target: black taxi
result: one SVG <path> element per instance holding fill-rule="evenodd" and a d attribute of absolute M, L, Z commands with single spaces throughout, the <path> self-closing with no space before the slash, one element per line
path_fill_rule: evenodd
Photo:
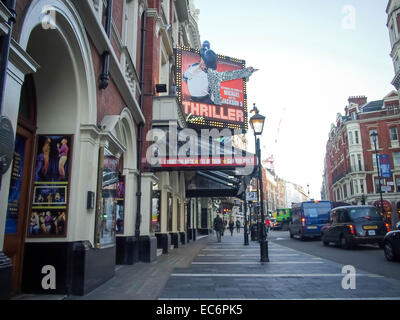
<path fill-rule="evenodd" d="M 348 249 L 359 244 L 376 244 L 383 248 L 383 241 L 386 233 L 390 231 L 389 224 L 385 223 L 381 215 L 379 214 L 374 206 L 364 206 L 344 206 L 335 208 L 331 210 L 329 219 L 326 225 L 321 230 L 322 234 L 321 239 L 323 244 L 327 246 L 331 242 L 335 243 L 343 248 Z"/>

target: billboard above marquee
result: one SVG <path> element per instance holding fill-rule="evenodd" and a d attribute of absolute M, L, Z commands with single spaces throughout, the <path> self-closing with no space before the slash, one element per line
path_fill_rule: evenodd
<path fill-rule="evenodd" d="M 245 132 L 248 127 L 248 118 L 246 84 L 246 80 L 255 70 L 252 68 L 245 68 L 245 61 L 220 55 L 217 55 L 203 44 L 203 48 L 199 50 L 186 47 L 175 49 L 177 66 L 176 75 L 177 95 L 187 122 L 189 127 L 196 128 L 219 128 L 240 129 Z"/>

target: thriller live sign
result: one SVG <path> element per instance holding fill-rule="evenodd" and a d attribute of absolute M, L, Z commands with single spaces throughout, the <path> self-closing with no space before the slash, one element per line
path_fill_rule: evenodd
<path fill-rule="evenodd" d="M 232 76 L 232 72 L 240 75 L 240 71 L 245 68 L 245 61 L 220 55 L 217 55 L 217 69 L 211 71 L 220 80 L 209 84 L 210 78 L 207 74 L 207 70 L 201 69 L 200 65 L 202 61 L 200 50 L 186 47 L 175 49 L 177 67 L 176 72 L 176 82 L 178 99 L 186 118 L 189 127 L 196 129 L 207 128 L 220 128 L 239 129 L 246 133 L 248 126 L 248 116 L 246 86 L 246 82 L 245 78 L 239 78 L 225 81 L 227 75 Z M 218 101 L 210 91 L 211 86 L 218 86 L 220 95 Z"/>

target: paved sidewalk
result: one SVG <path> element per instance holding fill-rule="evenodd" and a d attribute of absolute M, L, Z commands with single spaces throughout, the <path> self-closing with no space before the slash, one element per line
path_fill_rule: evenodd
<path fill-rule="evenodd" d="M 174 249 L 168 253 L 157 257 L 156 261 L 149 263 L 140 262 L 133 265 L 122 265 L 116 266 L 115 276 L 105 283 L 84 296 L 45 295 L 23 294 L 13 297 L 13 300 L 156 300 L 166 283 L 172 271 L 177 267 L 188 267 L 192 261 L 200 251 L 203 248 L 207 245 L 208 236 L 198 236 L 196 241 L 191 241 L 184 245 L 180 244 L 180 247 Z"/>
<path fill-rule="evenodd" d="M 250 246 L 243 246 L 243 235 L 235 232 L 233 237 L 227 231 L 219 244 L 214 235 L 210 236 L 206 247 L 202 249 L 189 267 L 175 268 L 159 297 L 163 300 L 176 299 L 316 299 L 400 299 L 400 281 L 373 274 L 360 270 L 356 270 L 356 289 L 343 290 L 342 281 L 345 275 L 342 271 L 343 265 L 279 245 L 278 242 L 269 241 L 269 263 L 259 263 L 260 254 L 259 243 L 250 241 Z"/>
<path fill-rule="evenodd" d="M 160 256 L 152 263 L 139 263 L 128 266 L 117 266 L 115 277 L 85 296 L 67 296 L 21 295 L 13 299 L 18 300 L 47 300 L 51 299 L 70 300 L 152 300 L 239 299 L 344 299 L 400 299 L 400 281 L 356 269 L 356 290 L 346 290 L 342 288 L 342 281 L 345 274 L 342 274 L 343 265 L 280 245 L 271 238 L 268 245 L 270 263 L 259 263 L 260 253 L 258 242 L 250 242 L 249 246 L 244 246 L 243 228 L 239 234 L 235 231 L 232 237 L 228 230 L 222 238 L 222 242 L 218 243 L 215 235 L 207 236 L 172 250 L 169 254 Z"/>

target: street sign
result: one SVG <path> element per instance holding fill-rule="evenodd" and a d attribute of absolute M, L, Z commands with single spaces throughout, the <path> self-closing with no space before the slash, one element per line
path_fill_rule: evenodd
<path fill-rule="evenodd" d="M 381 177 L 384 178 L 391 178 L 391 173 L 390 160 L 389 155 L 379 155 L 379 159 L 381 171 Z"/>
<path fill-rule="evenodd" d="M 391 186 L 382 186 L 381 189 L 384 193 L 386 191 L 389 192 L 391 191 Z"/>
<path fill-rule="evenodd" d="M 256 192 L 246 192 L 246 200 L 249 201 L 256 201 Z"/>

